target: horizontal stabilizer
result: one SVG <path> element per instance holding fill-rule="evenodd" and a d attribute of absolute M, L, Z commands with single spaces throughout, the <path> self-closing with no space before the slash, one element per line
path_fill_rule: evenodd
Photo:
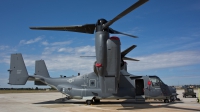
<path fill-rule="evenodd" d="M 11 54 L 10 65 L 10 69 L 8 70 L 9 72 L 9 83 L 7 84 L 16 85 L 22 85 L 26 84 L 27 81 L 29 76 L 28 75 L 27 68 L 26 70 L 25 64 L 23 59 L 22 54 L 18 53 L 20 54 Z"/>

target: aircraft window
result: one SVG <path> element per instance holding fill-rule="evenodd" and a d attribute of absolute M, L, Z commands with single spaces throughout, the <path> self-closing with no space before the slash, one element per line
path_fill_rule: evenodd
<path fill-rule="evenodd" d="M 96 80 L 94 79 L 90 79 L 89 83 L 90 81 L 89 85 L 90 84 L 89 86 L 92 87 L 96 87 Z"/>
<path fill-rule="evenodd" d="M 159 85 L 163 82 L 161 80 L 155 77 L 150 77 L 152 78 L 149 78 L 152 83 L 152 86 L 161 86 Z"/>
<path fill-rule="evenodd" d="M 188 89 L 188 92 L 193 92 L 193 89 Z"/>

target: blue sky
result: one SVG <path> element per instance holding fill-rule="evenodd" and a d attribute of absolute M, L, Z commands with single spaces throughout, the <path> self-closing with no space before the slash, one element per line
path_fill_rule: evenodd
<path fill-rule="evenodd" d="M 34 74 L 35 60 L 44 59 L 47 65 L 49 72 L 52 77 L 59 77 L 60 75 L 64 75 L 68 76 L 75 75 L 80 72 L 82 74 L 93 72 L 93 64 L 96 58 L 81 58 L 78 56 L 89 55 L 95 55 L 94 42 L 94 35 L 81 33 L 52 31 L 44 31 L 30 30 L 29 26 L 57 26 L 80 25 L 94 23 L 96 23 L 97 19 L 104 18 L 109 20 L 138 0 L 129 0 L 123 1 L 109 0 L 111 1 L 103 0 L 99 1 L 91 0 L 84 1 L 76 0 L 71 1 L 67 0 L 62 0 L 58 1 L 52 0 L 45 0 L 41 1 L 37 0 L 33 1 L 22 0 L 18 1 L 6 0 L 1 0 L 0 3 L 0 56 L 0 87 L 12 87 L 7 85 L 9 74 L 7 71 L 9 67 L 10 54 L 15 53 L 22 53 L 28 70 L 29 74 Z M 200 84 L 200 6 L 200 0 L 191 0 L 151 0 L 114 23 L 111 27 L 119 31 L 138 36 L 139 38 L 135 39 L 121 35 L 117 35 L 121 41 L 121 51 L 132 45 L 138 45 L 135 49 L 126 56 L 142 60 L 138 62 L 131 62 L 127 61 L 128 65 L 128 70 L 131 74 L 138 75 L 158 75 L 167 85 L 196 84 Z M 29 82 L 25 87 L 34 87 L 33 83 Z M 12 86 L 16 88 L 20 86 Z"/>

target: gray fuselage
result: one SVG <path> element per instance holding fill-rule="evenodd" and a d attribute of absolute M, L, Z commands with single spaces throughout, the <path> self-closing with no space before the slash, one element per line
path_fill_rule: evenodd
<path fill-rule="evenodd" d="M 40 76 L 35 75 L 34 77 L 38 77 L 40 81 L 41 81 L 50 86 L 56 88 L 56 89 L 70 98 L 75 99 L 83 99 L 92 98 L 94 97 L 100 99 L 133 99 L 137 96 L 145 96 L 145 98 L 149 98 L 164 99 L 168 98 L 172 95 L 172 91 L 170 91 L 170 88 L 166 85 L 156 76 L 135 76 L 130 74 L 124 70 L 121 70 L 120 79 L 118 86 L 118 92 L 116 93 L 102 93 L 100 86 L 100 83 L 98 75 L 97 75 L 93 72 L 88 74 L 70 77 L 54 78 L 47 78 Z M 152 81 L 150 85 L 148 85 L 148 81 Z"/>

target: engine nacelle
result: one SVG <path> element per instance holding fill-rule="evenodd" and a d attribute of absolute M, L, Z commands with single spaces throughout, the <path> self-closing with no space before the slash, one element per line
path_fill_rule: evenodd
<path fill-rule="evenodd" d="M 111 37 L 111 38 L 107 40 L 107 75 L 104 77 L 109 77 L 110 82 L 109 80 L 107 83 L 106 81 L 107 85 L 111 84 L 111 82 L 115 84 L 111 85 L 114 86 L 109 88 L 113 88 L 115 92 L 117 92 L 119 80 L 120 78 L 120 73 L 121 59 L 121 55 L 120 44 L 121 46 L 120 39 L 117 37 Z M 107 89 L 110 90 L 112 89 Z"/>
<path fill-rule="evenodd" d="M 96 62 L 95 64 L 97 73 L 98 73 L 100 84 L 101 89 L 104 94 L 106 92 L 105 77 L 107 74 L 107 69 L 106 71 L 107 65 L 107 43 L 106 45 L 108 38 L 109 40 L 109 33 L 107 32 L 102 31 L 98 31 L 97 33 L 96 31 L 95 40 L 96 58 Z"/>
<path fill-rule="evenodd" d="M 95 44 L 96 54 L 96 59 L 97 59 L 94 66 L 94 71 L 99 77 L 100 86 L 103 93 L 117 93 L 118 86 L 120 75 L 121 52 L 120 47 L 120 41 L 118 37 L 113 37 L 109 38 L 109 36 L 108 32 L 98 31 L 100 32 L 96 32 L 96 37 L 95 41 L 96 45 Z"/>

